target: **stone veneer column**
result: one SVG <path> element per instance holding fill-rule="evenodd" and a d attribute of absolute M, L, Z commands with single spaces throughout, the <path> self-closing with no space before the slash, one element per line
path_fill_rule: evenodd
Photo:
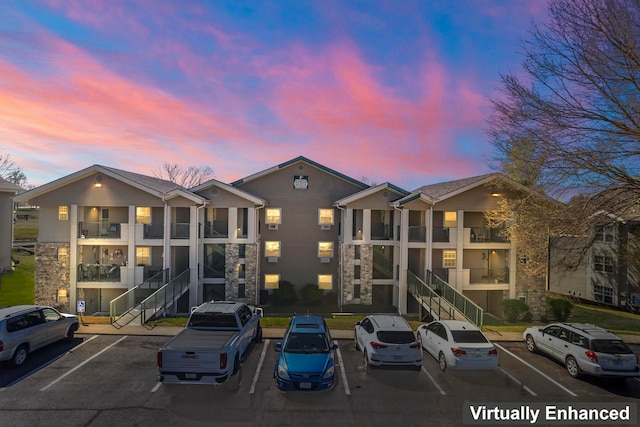
<path fill-rule="evenodd" d="M 527 297 L 526 302 L 534 319 L 538 320 L 546 315 L 546 283 L 544 278 L 533 278 L 524 274 L 522 264 L 518 263 L 516 269 L 516 297 L 517 299 L 520 292 L 526 292 Z M 509 298 L 508 290 L 503 296 L 505 298 Z"/>
<path fill-rule="evenodd" d="M 63 302 L 57 302 L 58 289 L 66 289 L 68 296 L 70 293 L 70 267 L 68 259 L 60 261 L 58 259 L 58 249 L 66 246 L 68 254 L 70 248 L 68 243 L 36 243 L 35 248 L 34 261 L 35 267 L 34 284 L 35 304 L 52 306 L 63 312 L 71 312 L 70 309 L 68 299 Z"/>
<path fill-rule="evenodd" d="M 227 243 L 225 249 L 225 300 L 230 300 L 234 301 L 238 299 L 239 276 L 237 267 L 239 260 L 239 245 L 235 243 Z"/>
<path fill-rule="evenodd" d="M 353 244 L 346 244 L 342 243 L 343 249 L 341 252 L 343 255 L 342 266 L 343 264 L 343 269 L 341 273 L 342 277 L 342 294 L 340 297 L 343 304 L 353 304 L 354 288 L 354 276 L 355 254 L 355 248 Z M 346 298 L 350 293 L 351 299 Z"/>
<path fill-rule="evenodd" d="M 373 246 L 370 244 L 360 246 L 361 273 L 360 288 L 360 295 L 361 303 L 367 305 L 372 305 L 372 291 L 373 283 L 372 285 L 373 275 Z"/>
<path fill-rule="evenodd" d="M 259 287 L 257 281 L 257 244 L 245 244 L 245 302 L 251 305 L 257 306 L 259 303 Z"/>

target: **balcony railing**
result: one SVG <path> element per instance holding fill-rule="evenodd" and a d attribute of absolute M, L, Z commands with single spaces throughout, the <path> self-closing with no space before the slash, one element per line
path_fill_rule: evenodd
<path fill-rule="evenodd" d="M 79 264 L 77 268 L 77 282 L 120 282 L 121 276 L 121 266 L 114 264 Z"/>
<path fill-rule="evenodd" d="M 228 223 L 225 221 L 215 221 L 211 222 L 204 223 L 203 234 L 203 238 L 228 238 Z"/>
<path fill-rule="evenodd" d="M 508 241 L 503 235 L 503 229 L 501 228 L 475 227 L 471 227 L 470 234 L 470 239 L 471 243 L 482 243 L 486 242 L 499 243 L 508 243 Z"/>
<path fill-rule="evenodd" d="M 425 242 L 426 240 L 426 227 L 424 226 L 408 226 L 408 241 L 411 242 Z"/>
<path fill-rule="evenodd" d="M 509 268 L 470 268 L 469 279 L 470 284 L 500 284 L 509 283 Z"/>
<path fill-rule="evenodd" d="M 160 223 L 153 223 L 149 224 L 144 224 L 143 239 L 162 239 L 164 236 L 164 224 Z"/>
<path fill-rule="evenodd" d="M 78 238 L 104 238 L 117 239 L 121 238 L 121 223 L 89 222 L 78 222 Z"/>
<path fill-rule="evenodd" d="M 380 223 L 372 223 L 371 226 L 371 240 L 392 240 L 393 236 L 393 229 L 390 224 Z"/>
<path fill-rule="evenodd" d="M 171 226 L 171 239 L 189 239 L 190 233 L 189 229 L 190 223 L 172 223 Z"/>
<path fill-rule="evenodd" d="M 432 241 L 435 242 L 450 242 L 450 228 L 446 227 L 433 227 L 433 232 Z"/>

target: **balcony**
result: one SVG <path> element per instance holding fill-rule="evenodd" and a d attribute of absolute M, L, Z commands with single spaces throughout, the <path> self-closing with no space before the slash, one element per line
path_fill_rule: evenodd
<path fill-rule="evenodd" d="M 121 282 L 121 266 L 114 264 L 79 264 L 77 268 L 77 282 Z"/>
<path fill-rule="evenodd" d="M 203 238 L 228 238 L 228 221 L 209 221 L 204 224 L 203 233 Z"/>
<path fill-rule="evenodd" d="M 425 242 L 426 240 L 426 227 L 424 226 L 408 226 L 408 241 L 411 242 Z"/>
<path fill-rule="evenodd" d="M 190 235 L 190 223 L 172 223 L 171 226 L 171 239 L 189 239 Z"/>
<path fill-rule="evenodd" d="M 119 239 L 121 238 L 121 223 L 90 222 L 78 222 L 78 238 L 96 238 Z"/>
<path fill-rule="evenodd" d="M 371 223 L 371 240 L 392 240 L 393 236 L 393 227 L 391 224 L 379 223 Z"/>
<path fill-rule="evenodd" d="M 148 224 L 143 224 L 143 239 L 162 239 L 164 236 L 164 224 L 160 223 L 152 223 Z"/>
<path fill-rule="evenodd" d="M 432 241 L 435 242 L 440 242 L 449 243 L 450 241 L 450 228 L 446 227 L 433 227 L 433 232 Z"/>
<path fill-rule="evenodd" d="M 469 284 L 503 284 L 509 282 L 509 268 L 469 268 Z"/>
<path fill-rule="evenodd" d="M 510 243 L 503 235 L 503 228 L 473 227 L 464 229 L 466 234 L 467 230 L 469 233 L 469 242 L 472 243 Z"/>

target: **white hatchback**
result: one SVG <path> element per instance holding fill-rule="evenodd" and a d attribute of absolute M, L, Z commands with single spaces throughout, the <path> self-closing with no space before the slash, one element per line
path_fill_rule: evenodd
<path fill-rule="evenodd" d="M 355 324 L 355 347 L 363 353 L 365 367 L 386 365 L 395 366 L 412 366 L 420 370 L 422 366 L 422 351 L 408 322 L 400 315 L 382 314 L 369 316 Z"/>
<path fill-rule="evenodd" d="M 477 326 L 469 322 L 456 320 L 439 320 L 418 327 L 417 336 L 423 348 L 435 358 L 443 372 L 447 367 L 460 370 L 492 370 L 498 368 L 498 354 L 496 349 Z"/>

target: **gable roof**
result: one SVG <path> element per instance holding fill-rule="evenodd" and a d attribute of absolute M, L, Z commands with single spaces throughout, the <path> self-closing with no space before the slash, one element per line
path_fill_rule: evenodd
<path fill-rule="evenodd" d="M 5 192 L 14 194 L 23 191 L 23 188 L 2 178 L 0 178 L 0 192 Z"/>
<path fill-rule="evenodd" d="M 198 192 L 207 189 L 211 187 L 217 187 L 222 189 L 242 198 L 252 202 L 257 205 L 266 205 L 267 201 L 261 198 L 255 196 L 251 194 L 233 186 L 222 182 L 215 179 L 211 179 L 189 190 L 193 192 Z"/>
<path fill-rule="evenodd" d="M 288 161 L 241 179 L 233 182 L 229 185 L 235 186 L 240 185 L 275 172 L 290 166 L 298 162 L 305 162 L 310 165 L 329 173 L 339 178 L 361 187 L 368 189 L 369 185 L 363 182 L 354 179 L 348 176 L 313 161 L 302 156 L 300 156 Z"/>
<path fill-rule="evenodd" d="M 167 180 L 100 165 L 93 165 L 84 169 L 18 195 L 15 199 L 17 201 L 26 201 L 30 199 L 50 192 L 87 177 L 96 173 L 103 174 L 117 180 L 125 183 L 140 190 L 154 195 L 165 200 L 180 196 L 184 197 L 196 203 L 204 203 L 205 199 L 177 184 Z"/>
<path fill-rule="evenodd" d="M 368 188 L 353 194 L 341 199 L 334 202 L 334 206 L 343 206 L 353 202 L 369 196 L 383 190 L 387 189 L 397 194 L 401 197 L 406 196 L 410 194 L 409 192 L 400 188 L 389 183 L 384 183 L 379 185 Z"/>
<path fill-rule="evenodd" d="M 407 197 L 398 201 L 401 205 L 411 200 L 416 199 L 418 194 L 422 194 L 428 197 L 434 203 L 442 201 L 477 187 L 498 181 L 518 191 L 529 193 L 539 193 L 535 190 L 525 186 L 509 178 L 505 175 L 500 173 L 492 173 L 483 175 L 450 181 L 423 186 L 415 190 Z"/>

